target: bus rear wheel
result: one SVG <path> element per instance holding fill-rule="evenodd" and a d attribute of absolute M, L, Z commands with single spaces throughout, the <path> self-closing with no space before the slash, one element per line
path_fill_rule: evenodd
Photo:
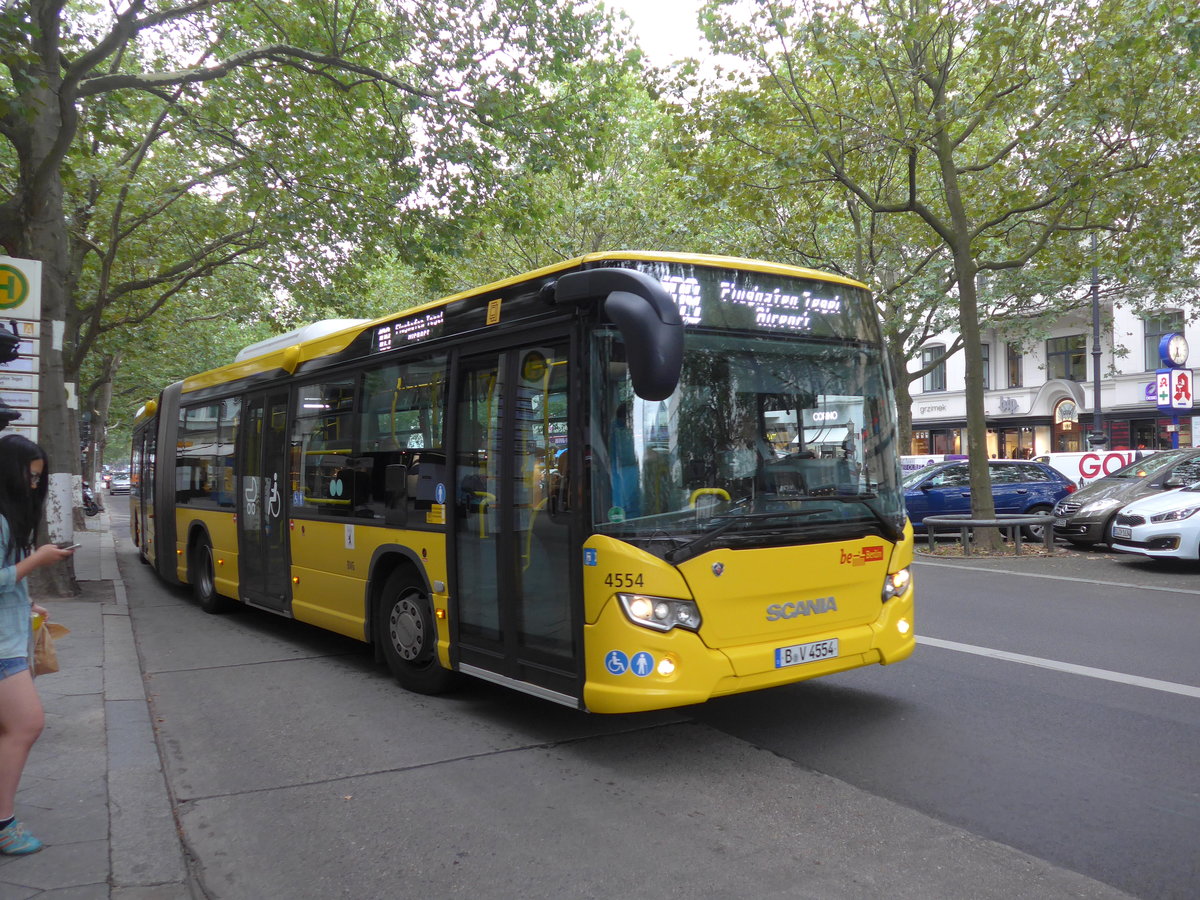
<path fill-rule="evenodd" d="M 228 611 L 233 605 L 229 599 L 217 593 L 215 585 L 215 570 L 211 543 L 207 537 L 202 537 L 193 548 L 189 577 L 197 603 L 202 610 L 211 614 L 218 614 Z"/>
<path fill-rule="evenodd" d="M 442 667 L 436 653 L 437 632 L 430 601 L 424 590 L 416 584 L 416 578 L 403 570 L 397 570 L 390 575 L 384 585 L 378 609 L 377 632 L 388 667 L 399 683 L 408 690 L 424 694 L 440 694 L 452 688 L 456 680 L 455 673 Z"/>

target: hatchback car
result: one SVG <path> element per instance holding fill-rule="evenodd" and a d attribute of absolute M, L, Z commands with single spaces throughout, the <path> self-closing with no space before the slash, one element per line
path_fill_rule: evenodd
<path fill-rule="evenodd" d="M 1111 528 L 1111 547 L 1119 551 L 1139 554 L 1154 558 L 1174 558 L 1196 560 L 1200 555 L 1200 482 L 1177 490 L 1171 490 L 1144 497 L 1120 509 Z"/>
<path fill-rule="evenodd" d="M 113 474 L 109 484 L 109 494 L 130 493 L 131 487 L 131 481 L 129 473 L 122 473 L 118 472 Z"/>
<path fill-rule="evenodd" d="M 1090 483 L 1055 506 L 1054 535 L 1077 545 L 1112 544 L 1111 528 L 1120 509 L 1136 500 L 1200 481 L 1200 449 L 1182 449 L 1158 452 L 1133 462 L 1105 477 Z"/>
<path fill-rule="evenodd" d="M 996 514 L 1026 514 L 1049 513 L 1058 501 L 1075 490 L 1075 484 L 1064 475 L 1046 464 L 1029 461 L 1005 460 L 989 460 L 989 471 Z M 924 531 L 923 519 L 926 515 L 969 514 L 971 510 L 968 462 L 962 460 L 938 463 L 908 474 L 903 481 L 906 507 L 915 530 Z M 1026 526 L 1021 529 L 1027 538 L 1038 541 L 1042 538 L 1042 528 L 1037 526 Z"/>

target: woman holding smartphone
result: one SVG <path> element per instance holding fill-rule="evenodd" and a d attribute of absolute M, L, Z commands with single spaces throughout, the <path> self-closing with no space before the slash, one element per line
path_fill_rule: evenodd
<path fill-rule="evenodd" d="M 48 544 L 33 549 L 47 491 L 47 455 L 38 445 L 17 434 L 0 436 L 0 854 L 21 855 L 37 852 L 44 845 L 15 818 L 15 798 L 21 774 L 31 749 L 44 727 L 44 712 L 33 682 L 30 661 L 32 637 L 31 614 L 46 615 L 46 610 L 30 601 L 25 578 L 34 570 L 69 558 L 75 551 Z"/>

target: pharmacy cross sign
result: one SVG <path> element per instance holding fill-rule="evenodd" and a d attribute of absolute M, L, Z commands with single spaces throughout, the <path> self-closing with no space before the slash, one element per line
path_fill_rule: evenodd
<path fill-rule="evenodd" d="M 1161 369 L 1156 372 L 1156 396 L 1158 408 L 1163 411 L 1170 411 L 1193 408 L 1192 369 Z"/>

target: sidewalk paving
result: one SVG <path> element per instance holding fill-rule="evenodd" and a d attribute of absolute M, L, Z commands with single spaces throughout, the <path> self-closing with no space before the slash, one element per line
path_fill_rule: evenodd
<path fill-rule="evenodd" d="M 103 512 L 87 521 L 88 530 L 76 532 L 75 572 L 82 591 L 79 597 L 41 600 L 52 618 L 71 630 L 58 644 L 60 672 L 39 677 L 36 683 L 46 711 L 46 728 L 31 754 L 17 794 L 16 813 L 46 845 L 43 851 L 26 857 L 0 857 L 0 896 L 8 900 L 193 900 L 194 896 L 157 748 L 108 514 Z"/>

